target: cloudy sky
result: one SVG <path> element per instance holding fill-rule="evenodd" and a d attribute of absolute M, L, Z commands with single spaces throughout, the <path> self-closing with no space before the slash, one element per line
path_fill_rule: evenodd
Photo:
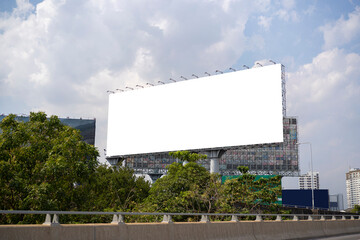
<path fill-rule="evenodd" d="M 108 95 L 106 91 L 161 81 L 168 82 L 170 77 L 180 81 L 180 76 L 191 77 L 192 73 L 203 77 L 205 71 L 213 73 L 218 69 L 226 72 L 231 67 L 240 70 L 244 64 L 253 67 L 256 61 L 267 65 L 271 59 L 286 66 L 287 92 L 287 116 L 298 116 L 299 122 L 300 142 L 312 142 L 314 169 L 320 172 L 320 187 L 330 189 L 330 193 L 345 193 L 345 173 L 351 167 L 360 167 L 360 0 L 339 1 L 335 0 L 302 1 L 260 0 L 249 1 L 223 0 L 176 1 L 162 0 L 145 1 L 97 0 L 16 0 L 1 0 L 0 5 L 0 113 L 28 114 L 32 111 L 42 110 L 51 116 L 97 118 L 96 144 L 102 155 L 106 145 Z M 300 147 L 301 169 L 303 173 L 309 170 L 310 149 L 308 144 Z"/>

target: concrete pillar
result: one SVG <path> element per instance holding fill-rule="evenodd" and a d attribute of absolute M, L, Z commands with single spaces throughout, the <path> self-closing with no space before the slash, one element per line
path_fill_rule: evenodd
<path fill-rule="evenodd" d="M 210 150 L 205 152 L 205 155 L 206 153 L 208 159 L 210 159 L 210 173 L 219 173 L 219 160 L 221 157 L 225 152 L 225 150 Z"/>
<path fill-rule="evenodd" d="M 163 221 L 161 222 L 166 223 L 172 223 L 173 222 L 172 219 L 171 215 L 164 215 L 163 217 Z"/>
<path fill-rule="evenodd" d="M 259 222 L 263 221 L 262 216 L 260 215 L 256 215 L 256 217 L 255 221 Z"/>
<path fill-rule="evenodd" d="M 207 215 L 202 215 L 200 223 L 201 222 L 205 222 L 206 223 L 210 222 L 209 216 Z"/>
<path fill-rule="evenodd" d="M 238 217 L 236 215 L 232 215 L 231 223 L 232 222 L 239 222 Z"/>
<path fill-rule="evenodd" d="M 210 173 L 219 173 L 219 158 L 213 158 L 211 159 L 210 160 Z"/>
<path fill-rule="evenodd" d="M 56 214 L 53 215 L 52 225 L 55 225 L 60 224 L 58 215 Z"/>
<path fill-rule="evenodd" d="M 113 215 L 113 219 L 111 223 L 112 224 L 121 224 L 125 223 L 124 220 L 124 219 L 123 215 L 119 215 L 115 214 Z"/>
<path fill-rule="evenodd" d="M 42 224 L 45 225 L 51 225 L 51 215 L 50 214 L 46 214 L 46 218 L 44 223 Z"/>

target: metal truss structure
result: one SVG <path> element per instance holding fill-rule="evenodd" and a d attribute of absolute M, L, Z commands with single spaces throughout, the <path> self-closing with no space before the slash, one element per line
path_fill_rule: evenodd
<path fill-rule="evenodd" d="M 254 145 L 238 147 L 227 148 L 225 152 L 220 159 L 219 166 L 221 175 L 239 175 L 238 166 L 245 166 L 249 167 L 250 173 L 258 175 L 271 175 L 294 176 L 299 176 L 298 149 L 297 119 L 294 117 L 287 117 L 283 119 L 283 126 L 284 142 L 282 143 L 267 144 L 263 145 Z M 167 173 L 167 166 L 179 160 L 170 157 L 168 153 L 164 152 L 165 153 L 157 153 L 140 155 L 128 156 L 124 158 L 125 162 L 125 166 L 132 168 L 138 174 L 162 175 Z M 198 162 L 207 169 L 210 170 L 210 161 L 206 159 Z M 201 150 L 196 152 L 202 153 Z"/>
<path fill-rule="evenodd" d="M 286 117 L 286 87 L 285 70 L 285 66 L 283 65 L 281 65 L 281 74 L 282 90 L 282 109 L 283 107 L 282 112 L 284 117 Z"/>

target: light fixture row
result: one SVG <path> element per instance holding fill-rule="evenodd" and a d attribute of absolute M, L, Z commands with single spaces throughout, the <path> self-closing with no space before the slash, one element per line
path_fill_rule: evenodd
<path fill-rule="evenodd" d="M 256 61 L 255 66 L 258 66 L 263 67 L 263 65 Z M 216 70 L 215 73 L 223 74 L 225 72 L 218 70 Z M 188 80 L 189 79 L 183 76 L 180 76 L 180 78 L 184 80 Z M 115 90 L 117 91 L 122 92 L 126 91 L 124 90 L 119 88 Z M 125 89 L 135 90 L 134 89 L 134 88 L 126 86 Z M 246 65 L 243 65 L 243 68 L 249 69 L 251 68 Z M 235 72 L 237 70 L 231 67 L 228 69 Z M 137 88 L 144 88 L 144 86 L 140 85 L 136 85 Z M 169 80 L 173 82 L 178 82 L 172 78 L 169 78 Z M 107 93 L 115 93 L 115 91 L 107 90 Z M 192 77 L 199 78 L 199 76 L 194 74 L 192 74 Z M 165 84 L 165 82 L 161 81 L 156 82 L 159 84 Z M 276 65 L 276 62 L 272 60 L 270 60 L 268 61 Z M 211 74 L 207 72 L 204 72 L 205 75 L 210 76 L 211 76 Z M 155 85 L 151 83 L 146 83 L 146 85 L 153 86 Z"/>

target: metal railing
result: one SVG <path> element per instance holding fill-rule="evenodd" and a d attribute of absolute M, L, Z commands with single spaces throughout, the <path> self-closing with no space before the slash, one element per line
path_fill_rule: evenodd
<path fill-rule="evenodd" d="M 163 216 L 162 223 L 172 223 L 173 216 L 196 216 L 201 217 L 200 222 L 211 222 L 211 217 L 231 217 L 231 222 L 237 222 L 241 221 L 241 218 L 245 218 L 249 221 L 249 217 L 255 218 L 254 222 L 260 222 L 266 220 L 279 221 L 283 221 L 284 219 L 294 221 L 305 220 L 309 221 L 318 220 L 322 221 L 331 220 L 359 220 L 360 215 L 342 215 L 320 214 L 259 214 L 255 213 L 251 214 L 245 214 L 237 213 L 239 214 L 229 213 L 161 213 L 139 212 L 100 212 L 78 211 L 42 211 L 20 210 L 0 210 L 0 214 L 35 214 L 46 215 L 43 225 L 55 225 L 60 224 L 59 215 L 113 215 L 113 219 L 111 224 L 122 224 L 126 222 L 124 216 Z"/>

